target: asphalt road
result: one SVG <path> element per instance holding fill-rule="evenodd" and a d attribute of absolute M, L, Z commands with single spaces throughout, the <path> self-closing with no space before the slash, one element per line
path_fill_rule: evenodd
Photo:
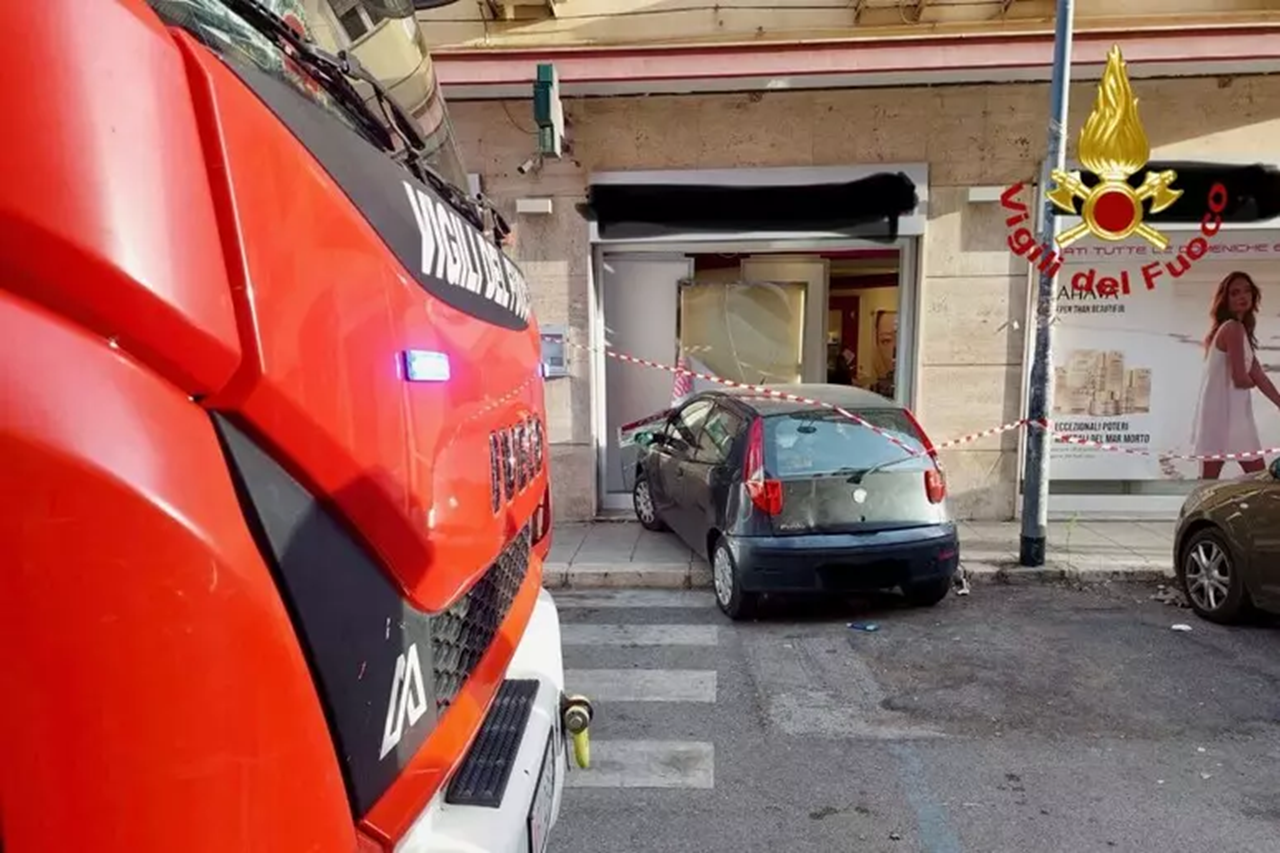
<path fill-rule="evenodd" d="M 730 624 L 702 592 L 560 593 L 568 687 L 596 697 L 592 770 L 572 772 L 551 846 L 553 853 L 695 851 L 699 853 L 881 851 L 896 853 L 1077 853 L 1094 850 L 1163 853 L 1273 853 L 1280 848 L 1280 630 L 1273 621 L 1231 630 L 1198 621 L 1190 612 L 1147 600 L 1151 589 L 1122 585 L 1081 591 L 1058 587 L 976 587 L 969 598 L 949 598 L 932 610 L 909 610 L 886 598 L 823 611 L 791 606 L 774 609 L 756 623 Z M 874 634 L 849 629 L 854 620 L 879 624 Z M 1170 630 L 1178 622 L 1193 625 L 1189 634 Z"/>

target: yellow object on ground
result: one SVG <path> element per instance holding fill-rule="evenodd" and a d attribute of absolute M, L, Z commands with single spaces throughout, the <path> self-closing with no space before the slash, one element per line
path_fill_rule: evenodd
<path fill-rule="evenodd" d="M 590 751 L 589 736 L 587 728 L 572 735 L 574 753 L 575 759 L 579 767 L 583 769 L 588 769 L 590 764 Z"/>

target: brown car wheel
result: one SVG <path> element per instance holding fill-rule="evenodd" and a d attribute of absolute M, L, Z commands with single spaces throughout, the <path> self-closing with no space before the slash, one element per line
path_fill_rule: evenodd
<path fill-rule="evenodd" d="M 1222 533 L 1215 528 L 1204 528 L 1194 533 L 1183 547 L 1177 568 L 1178 580 L 1191 607 L 1200 616 L 1210 621 L 1225 624 L 1237 622 L 1251 609 L 1251 602 L 1238 565 Z"/>

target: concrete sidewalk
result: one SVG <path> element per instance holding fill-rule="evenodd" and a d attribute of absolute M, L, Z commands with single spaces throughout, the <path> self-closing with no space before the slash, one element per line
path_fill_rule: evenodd
<path fill-rule="evenodd" d="M 1173 522 L 1075 522 L 1051 522 L 1046 566 L 1031 570 L 1017 565 L 1020 528 L 1017 522 L 960 522 L 961 563 L 972 582 L 1113 581 L 1160 581 L 1173 577 Z M 635 521 L 604 521 L 588 524 L 562 524 L 555 527 L 552 552 L 545 568 L 545 585 L 554 588 L 645 587 L 654 588 L 710 588 L 711 574 L 705 560 L 694 554 L 672 534 L 647 532 Z"/>

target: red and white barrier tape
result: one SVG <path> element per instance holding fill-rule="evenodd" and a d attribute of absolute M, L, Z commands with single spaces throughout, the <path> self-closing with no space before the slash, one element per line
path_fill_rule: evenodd
<path fill-rule="evenodd" d="M 1124 447 L 1053 432 L 1052 424 L 1024 418 L 982 431 L 969 434 L 931 445 L 934 451 L 945 450 L 1028 426 L 1047 428 L 1055 441 L 1112 452 L 1186 461 L 1237 461 L 1280 454 L 1280 447 L 1230 453 L 1195 455 Z M 753 391 L 764 396 L 823 407 L 834 411 L 875 432 L 913 456 L 920 455 L 920 451 L 907 445 L 892 435 L 849 411 L 826 402 L 793 394 L 762 386 L 738 382 L 721 377 L 661 363 L 605 349 L 604 355 L 619 361 L 661 370 L 677 375 L 688 375 L 723 386 Z M 569 341 L 570 346 L 589 352 L 592 348 Z"/>
<path fill-rule="evenodd" d="M 876 433 L 913 456 L 920 455 L 921 451 L 910 446 L 886 431 L 841 407 L 821 401 L 753 384 L 737 382 L 712 375 L 647 360 L 605 349 L 606 355 L 620 361 L 666 371 L 678 375 L 687 375 L 729 387 L 751 391 L 768 397 L 824 407 L 833 411 Z"/>
<path fill-rule="evenodd" d="M 966 435 L 936 444 L 935 448 L 939 450 L 947 449 L 1021 428 L 1029 422 L 1027 419 L 1021 419 L 997 427 Z"/>

